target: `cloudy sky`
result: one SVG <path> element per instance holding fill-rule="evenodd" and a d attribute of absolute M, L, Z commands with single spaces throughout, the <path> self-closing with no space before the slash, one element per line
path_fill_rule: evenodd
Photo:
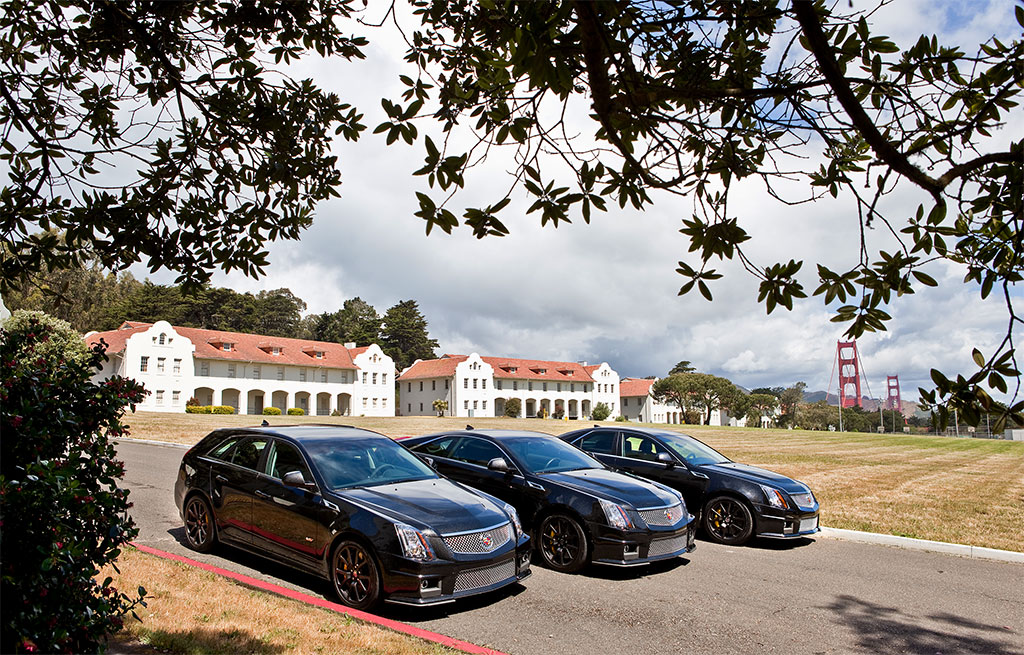
<path fill-rule="evenodd" d="M 679 228 L 692 209 L 690 199 L 654 194 L 655 205 L 644 212 L 614 210 L 596 214 L 591 223 L 541 228 L 536 214 L 527 216 L 521 197 L 501 213 L 513 233 L 507 237 L 476 240 L 467 228 L 425 236 L 414 194 L 424 182 L 411 176 L 422 156 L 419 147 L 385 146 L 381 137 L 368 134 L 357 144 L 337 144 L 344 181 L 340 198 L 323 204 L 300 242 L 274 244 L 268 276 L 259 280 L 218 274 L 213 283 L 243 291 L 288 287 L 307 302 L 311 312 L 335 311 L 347 299 L 358 296 L 382 311 L 401 299 L 417 300 L 443 352 L 607 363 L 624 376 L 664 375 L 678 360 L 690 360 L 698 370 L 723 376 L 747 388 L 807 383 L 810 390 L 837 389 L 832 375 L 837 341 L 843 332 L 819 297 L 769 315 L 756 302 L 757 282 L 735 266 L 720 266 L 727 275 L 714 286 L 715 300 L 709 303 L 698 295 L 676 296 L 683 279 L 674 271 L 680 258 L 697 265 Z M 976 289 L 959 283 L 964 271 L 938 264 L 928 271 L 941 285 L 901 300 L 889 309 L 895 318 L 888 332 L 866 336 L 858 342 L 867 384 L 874 396 L 883 394 L 886 375 L 899 375 L 904 398 L 915 399 L 932 366 L 949 373 L 969 371 L 972 346 L 990 353 L 1006 329 L 1005 309 L 997 296 L 981 302 Z M 748 252 L 757 263 L 806 259 L 801 280 L 809 292 L 816 286 L 815 261 L 847 266 L 856 261 L 859 238 L 854 204 L 848 199 L 787 208 L 767 198 L 757 185 L 734 191 L 732 209 L 753 238 Z M 1014 39 L 1013 3 L 1005 0 L 899 0 L 875 15 L 876 28 L 905 47 L 927 32 L 970 52 L 991 35 Z M 371 129 L 384 119 L 378 99 L 398 96 L 404 46 L 394 35 L 374 31 L 366 63 L 308 62 L 303 72 L 366 112 L 365 122 Z M 501 164 L 474 172 L 459 207 L 492 200 L 509 184 Z M 888 200 L 888 211 L 895 216 L 910 215 L 924 198 L 908 187 Z M 885 247 L 887 234 L 869 233 L 870 244 Z M 1008 131 L 1024 129 L 1019 112 Z"/>

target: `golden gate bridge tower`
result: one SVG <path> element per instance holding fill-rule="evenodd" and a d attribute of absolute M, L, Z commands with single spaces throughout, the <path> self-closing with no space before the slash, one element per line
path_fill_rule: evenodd
<path fill-rule="evenodd" d="M 840 407 L 847 408 L 861 405 L 860 359 L 858 354 L 856 341 L 845 342 L 839 341 L 837 345 L 837 360 L 839 371 L 839 395 Z"/>
<path fill-rule="evenodd" d="M 887 376 L 887 395 L 885 404 L 885 408 L 902 413 L 902 403 L 900 393 L 898 376 Z"/>

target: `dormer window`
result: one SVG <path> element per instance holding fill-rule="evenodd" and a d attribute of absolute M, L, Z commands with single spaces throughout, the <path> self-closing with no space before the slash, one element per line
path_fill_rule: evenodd
<path fill-rule="evenodd" d="M 315 351 L 315 358 L 319 359 L 323 359 L 325 355 L 324 351 L 317 350 L 319 351 Z"/>
<path fill-rule="evenodd" d="M 234 344 L 229 342 L 226 342 L 222 343 L 221 348 L 224 351 L 233 351 L 234 349 Z"/>
<path fill-rule="evenodd" d="M 275 356 L 280 356 L 282 352 L 282 348 L 280 347 L 274 346 L 276 347 L 272 347 L 272 355 Z"/>

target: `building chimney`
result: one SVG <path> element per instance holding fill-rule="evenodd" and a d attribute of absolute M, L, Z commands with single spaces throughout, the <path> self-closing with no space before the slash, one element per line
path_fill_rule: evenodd
<path fill-rule="evenodd" d="M 346 342 L 343 344 L 346 349 L 352 349 L 356 348 L 356 343 L 354 342 Z"/>

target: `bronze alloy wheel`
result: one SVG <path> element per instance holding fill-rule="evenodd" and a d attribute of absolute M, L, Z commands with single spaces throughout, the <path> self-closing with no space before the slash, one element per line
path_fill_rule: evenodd
<path fill-rule="evenodd" d="M 711 539 L 719 543 L 731 545 L 739 545 L 747 541 L 752 536 L 754 525 L 753 516 L 747 504 L 742 501 L 726 496 L 719 496 L 709 501 L 704 509 L 703 516 L 704 528 Z"/>
<path fill-rule="evenodd" d="M 195 495 L 190 498 L 186 504 L 184 521 L 187 541 L 191 548 L 199 552 L 208 552 L 212 549 L 216 542 L 215 530 L 212 513 L 207 503 L 201 496 Z"/>
<path fill-rule="evenodd" d="M 332 580 L 336 594 L 345 605 L 362 610 L 370 609 L 377 604 L 380 599 L 381 582 L 376 563 L 373 557 L 364 546 L 357 542 L 349 540 L 341 542 L 335 550 L 332 560 Z"/>
<path fill-rule="evenodd" d="M 587 561 L 587 541 L 583 530 L 576 520 L 562 514 L 553 514 L 542 521 L 539 531 L 539 549 L 545 564 L 556 571 L 565 572 L 574 572 L 580 570 Z"/>

